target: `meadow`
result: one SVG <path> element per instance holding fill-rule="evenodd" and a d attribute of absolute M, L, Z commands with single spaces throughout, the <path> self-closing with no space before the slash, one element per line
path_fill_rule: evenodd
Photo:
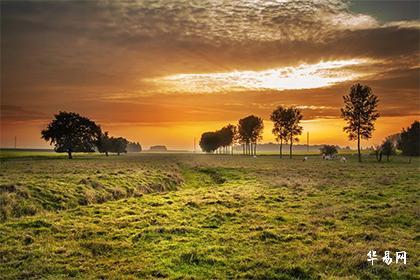
<path fill-rule="evenodd" d="M 348 156 L 349 162 L 325 161 L 317 155 L 310 155 L 306 162 L 301 154 L 291 159 L 265 155 L 256 158 L 236 155 L 172 154 L 132 154 L 106 157 L 102 155 L 76 155 L 73 160 L 66 159 L 66 155 L 6 152 L 0 158 L 0 279 L 7 279 L 209 279 L 419 279 L 419 213 L 419 159 L 414 159 L 410 165 L 404 157 L 393 157 L 390 162 L 377 163 L 374 158 L 365 157 L 361 164 L 355 156 Z M 395 263 L 395 251 L 407 251 L 407 264 Z M 378 259 L 373 266 L 366 261 L 369 250 L 377 250 Z M 390 250 L 394 261 L 388 266 L 381 259 L 385 250 Z"/>

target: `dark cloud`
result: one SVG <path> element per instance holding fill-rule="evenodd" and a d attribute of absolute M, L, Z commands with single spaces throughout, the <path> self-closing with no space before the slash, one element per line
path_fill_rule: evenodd
<path fill-rule="evenodd" d="M 354 81 L 347 81 L 327 88 L 279 91 L 251 91 L 216 94 L 165 94 L 144 79 L 183 73 L 206 73 L 242 70 L 261 70 L 303 64 L 313 64 L 322 61 L 362 58 L 371 60 L 370 64 L 352 67 L 353 71 L 363 71 L 369 73 L 361 82 L 368 83 L 381 98 L 381 112 L 383 116 L 418 115 L 419 101 L 419 21 L 405 21 L 400 17 L 400 22 L 379 22 L 370 15 L 350 10 L 350 1 L 193 1 L 151 0 L 140 1 L 1 1 L 1 72 L 2 121 L 42 120 L 59 110 L 79 111 L 105 122 L 138 122 L 142 123 L 188 121 L 220 121 L 236 119 L 248 113 L 257 113 L 267 118 L 271 109 L 280 104 L 301 106 L 306 119 L 338 117 L 343 95 Z"/>

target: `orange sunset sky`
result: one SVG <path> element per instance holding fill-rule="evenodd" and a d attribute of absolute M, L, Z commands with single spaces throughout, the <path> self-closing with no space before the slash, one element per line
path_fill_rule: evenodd
<path fill-rule="evenodd" d="M 269 116 L 277 105 L 296 106 L 303 110 L 304 140 L 309 130 L 311 144 L 336 144 L 355 147 L 355 143 L 349 142 L 342 130 L 344 123 L 340 118 L 343 96 L 354 82 L 366 83 L 380 99 L 379 110 L 381 117 L 376 123 L 376 129 L 371 140 L 362 142 L 364 147 L 378 144 L 388 135 L 395 133 L 419 119 L 420 99 L 419 92 L 420 26 L 418 1 L 290 1 L 285 0 L 255 1 L 202 1 L 151 0 L 147 1 L 1 1 L 1 147 L 13 147 L 16 135 L 19 148 L 46 148 L 51 147 L 40 138 L 40 132 L 58 111 L 73 111 L 93 119 L 112 135 L 124 137 L 132 141 L 139 141 L 144 148 L 158 144 L 165 144 L 171 149 L 193 149 L 193 139 L 206 131 L 218 129 L 229 123 L 235 124 L 241 118 L 253 113 L 265 120 L 263 142 L 274 142 Z"/>

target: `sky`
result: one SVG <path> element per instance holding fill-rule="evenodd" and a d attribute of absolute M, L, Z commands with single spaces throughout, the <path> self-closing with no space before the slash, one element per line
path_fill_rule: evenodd
<path fill-rule="evenodd" d="M 252 114 L 262 117 L 266 122 L 262 142 L 274 142 L 269 115 L 278 106 L 296 106 L 302 110 L 304 117 L 302 143 L 309 131 L 311 144 L 335 144 L 355 147 L 343 131 L 344 122 L 340 117 L 340 109 L 343 105 L 343 95 L 347 94 L 352 84 L 359 82 L 370 86 L 380 101 L 378 108 L 381 116 L 376 123 L 373 138 L 361 143 L 365 147 L 381 143 L 386 136 L 396 133 L 419 118 L 420 101 L 419 90 L 420 34 L 419 1 L 357 1 L 319 0 L 307 1 L 273 0 L 262 1 L 254 0 L 227 1 L 211 0 L 183 1 L 161 0 L 138 1 L 7 1 L 1 0 L 1 92 L 0 147 L 13 147 L 15 136 L 19 148 L 46 148 L 50 145 L 40 138 L 40 132 L 58 111 L 73 111 L 92 119 L 111 135 L 122 136 L 132 141 L 138 141 L 146 148 L 152 145 L 162 144 L 171 149 L 193 149 L 194 137 L 198 140 L 202 132 L 216 130 L 229 123 L 236 124 L 239 119 Z"/>

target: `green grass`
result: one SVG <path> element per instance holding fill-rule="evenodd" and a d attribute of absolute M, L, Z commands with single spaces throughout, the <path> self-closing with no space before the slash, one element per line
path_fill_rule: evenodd
<path fill-rule="evenodd" d="M 154 279 L 158 278 L 185 279 L 418 279 L 419 271 L 419 163 L 417 158 L 410 165 L 404 157 L 394 157 L 391 162 L 377 163 L 372 157 L 359 164 L 353 156 L 347 164 L 336 161 L 322 161 L 319 156 L 314 156 L 304 163 L 300 155 L 291 160 L 270 156 L 250 157 L 238 156 L 178 154 L 140 154 L 108 157 L 96 155 L 77 156 L 74 160 L 45 157 L 4 158 L 1 162 L 0 185 L 2 221 L 0 225 L 0 274 L 2 279 L 66 279 L 72 277 L 79 279 Z M 395 261 L 395 251 L 405 250 L 408 254 L 408 265 L 376 263 L 372 268 L 366 261 L 368 251 L 374 249 L 382 256 L 384 250 L 391 250 Z"/>

